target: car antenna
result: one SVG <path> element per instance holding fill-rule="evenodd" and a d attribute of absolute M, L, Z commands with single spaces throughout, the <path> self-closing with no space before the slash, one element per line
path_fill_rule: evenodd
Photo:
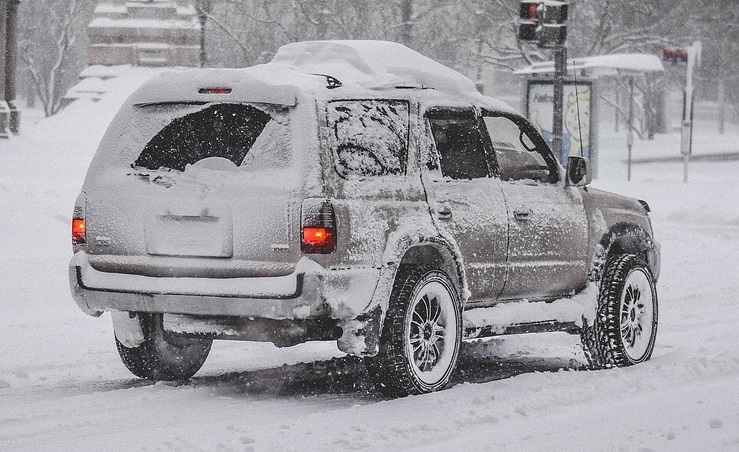
<path fill-rule="evenodd" d="M 580 115 L 579 102 L 579 98 L 577 78 L 577 70 L 575 66 L 575 61 L 573 58 L 573 74 L 575 89 L 575 98 L 576 108 L 578 123 L 578 130 L 580 146 L 580 156 L 584 158 L 583 154 L 584 144 L 582 140 L 582 131 Z"/>

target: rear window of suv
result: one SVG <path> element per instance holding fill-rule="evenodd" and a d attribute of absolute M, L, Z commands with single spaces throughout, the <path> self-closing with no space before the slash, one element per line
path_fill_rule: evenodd
<path fill-rule="evenodd" d="M 408 149 L 408 137 L 409 107 L 407 101 L 389 100 L 341 100 L 329 102 L 327 108 L 328 143 L 334 157 L 334 165 L 338 174 L 345 178 L 390 175 L 402 175 L 406 172 Z"/>
<path fill-rule="evenodd" d="M 237 166 L 244 166 L 257 158 L 257 154 L 265 154 L 260 160 L 271 160 L 277 162 L 286 161 L 287 138 L 286 121 L 275 121 L 269 113 L 251 105 L 241 104 L 188 105 L 184 104 L 139 106 L 140 119 L 156 115 L 159 120 L 167 118 L 165 123 L 148 142 L 140 144 L 143 148 L 132 166 L 154 170 L 171 170 L 184 171 L 186 167 L 204 159 L 215 157 L 227 159 Z"/>

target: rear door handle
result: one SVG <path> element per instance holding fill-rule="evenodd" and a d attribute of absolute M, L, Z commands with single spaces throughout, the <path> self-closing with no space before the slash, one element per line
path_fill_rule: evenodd
<path fill-rule="evenodd" d="M 440 219 L 450 219 L 452 216 L 452 212 L 451 208 L 447 205 L 442 205 L 437 208 L 437 212 Z"/>
<path fill-rule="evenodd" d="M 531 212 L 530 210 L 514 210 L 514 216 L 516 220 L 522 221 L 526 221 L 529 219 Z"/>

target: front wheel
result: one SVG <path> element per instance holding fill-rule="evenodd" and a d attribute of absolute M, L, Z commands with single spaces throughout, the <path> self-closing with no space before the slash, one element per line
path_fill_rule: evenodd
<path fill-rule="evenodd" d="M 144 379 L 171 381 L 185 380 L 191 377 L 202 367 L 211 349 L 212 339 L 190 338 L 168 332 L 163 329 L 162 314 L 150 313 L 138 313 L 136 315 L 144 334 L 144 342 L 136 347 L 128 347 L 116 339 L 116 343 L 119 354 L 124 364 L 134 375 Z"/>
<path fill-rule="evenodd" d="M 462 326 L 459 297 L 449 277 L 443 272 L 432 267 L 404 265 L 399 268 L 392 294 L 381 337 L 380 351 L 377 356 L 366 358 L 365 362 L 371 377 L 378 389 L 387 395 L 398 396 L 426 393 L 443 389 L 449 382 L 456 366 L 462 335 Z"/>
<path fill-rule="evenodd" d="M 584 328 L 582 337 L 586 355 L 592 366 L 597 368 L 615 366 L 622 367 L 644 362 L 651 357 L 654 347 L 658 322 L 658 310 L 657 295 L 654 278 L 646 263 L 635 255 L 621 255 L 608 259 L 601 284 L 595 324 Z"/>

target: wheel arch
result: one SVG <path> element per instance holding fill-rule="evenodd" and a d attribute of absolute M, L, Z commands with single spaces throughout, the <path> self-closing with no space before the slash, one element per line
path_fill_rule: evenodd
<path fill-rule="evenodd" d="M 397 231 L 389 236 L 379 267 L 380 274 L 369 304 L 356 318 L 342 322 L 344 334 L 338 341 L 339 350 L 359 356 L 375 356 L 379 350 L 379 342 L 389 307 L 390 299 L 400 266 L 413 265 L 431 265 L 445 272 L 451 281 L 459 298 L 459 303 L 462 307 L 469 296 L 468 286 L 461 253 L 454 242 L 443 237 L 431 228 L 425 230 L 405 231 Z M 362 337 L 358 342 L 355 337 Z"/>
<path fill-rule="evenodd" d="M 389 305 L 390 298 L 398 271 L 403 265 L 431 265 L 445 272 L 452 282 L 459 297 L 460 306 L 463 306 L 469 295 L 466 276 L 460 251 L 453 243 L 438 235 L 419 235 L 406 236 L 394 243 L 385 254 L 379 280 L 367 312 L 377 312 L 375 333 L 378 338 L 381 333 Z M 373 343 L 370 350 L 376 350 Z M 365 352 L 363 354 L 374 354 Z"/>
<path fill-rule="evenodd" d="M 467 286 L 466 276 L 459 252 L 454 249 L 449 242 L 439 237 L 433 237 L 422 241 L 408 248 L 400 261 L 399 265 L 430 265 L 437 268 L 447 274 L 454 285 L 457 292 L 460 297 L 460 303 L 466 300 Z"/>
<path fill-rule="evenodd" d="M 633 254 L 639 256 L 646 261 L 650 268 L 655 274 L 655 280 L 658 273 L 658 269 L 655 261 L 656 259 L 654 255 L 655 244 L 649 232 L 641 226 L 633 223 L 617 223 L 610 228 L 607 232 L 603 234 L 594 251 L 589 274 L 590 281 L 599 281 L 602 276 L 606 261 L 612 256 L 626 254 Z"/>

